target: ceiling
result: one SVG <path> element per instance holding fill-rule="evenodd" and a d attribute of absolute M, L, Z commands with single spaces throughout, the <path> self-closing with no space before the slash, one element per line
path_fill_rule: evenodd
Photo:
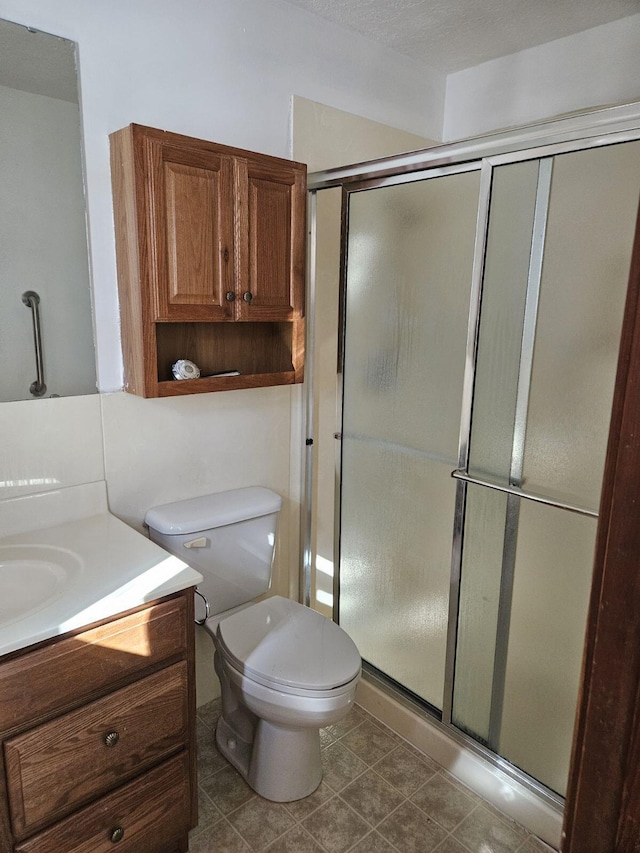
<path fill-rule="evenodd" d="M 297 6 L 444 73 L 449 73 L 629 16 L 640 12 L 640 0 L 285 0 L 290 4 Z M 72 42 L 0 20 L 0 84 L 77 102 L 74 47 Z"/>
<path fill-rule="evenodd" d="M 353 30 L 378 43 L 445 73 L 449 73 L 629 16 L 640 12 L 640 0 L 286 0 L 292 4 L 348 29 Z"/>

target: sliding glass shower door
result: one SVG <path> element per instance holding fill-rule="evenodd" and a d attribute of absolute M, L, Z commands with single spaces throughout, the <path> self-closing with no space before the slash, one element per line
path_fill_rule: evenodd
<path fill-rule="evenodd" d="M 564 794 L 569 763 L 597 523 L 597 516 L 635 216 L 640 190 L 640 144 L 631 143 L 507 165 L 494 168 L 478 343 L 466 486 L 457 644 L 452 721 L 553 790 Z"/>
<path fill-rule="evenodd" d="M 343 387 L 340 623 L 351 635 L 366 660 L 435 708 L 442 708 L 446 651 L 452 528 L 455 506 L 455 485 L 449 473 L 456 466 L 480 177 L 478 169 L 397 185 L 361 189 L 351 194 L 349 207 L 348 282 L 346 290 Z"/>
<path fill-rule="evenodd" d="M 478 742 L 561 795 L 565 788 L 577 694 L 607 432 L 640 181 L 639 141 L 584 150 L 498 158 L 437 172 L 349 187 L 344 291 L 339 619 L 372 667 Z"/>

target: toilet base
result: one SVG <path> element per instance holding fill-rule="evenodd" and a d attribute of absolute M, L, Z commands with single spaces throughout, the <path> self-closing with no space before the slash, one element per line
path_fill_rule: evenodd
<path fill-rule="evenodd" d="M 222 716 L 217 720 L 216 739 L 219 750 L 258 794 L 266 799 L 277 802 L 289 802 L 304 798 L 315 791 L 322 779 L 322 771 L 319 730 L 314 728 L 298 728 L 282 726 L 260 719 L 256 723 L 253 743 L 243 740 Z"/>
<path fill-rule="evenodd" d="M 218 749 L 221 753 L 238 772 L 246 779 L 248 775 L 252 750 L 252 742 L 242 739 L 234 729 L 220 716 L 217 723 L 216 732 L 216 742 Z"/>

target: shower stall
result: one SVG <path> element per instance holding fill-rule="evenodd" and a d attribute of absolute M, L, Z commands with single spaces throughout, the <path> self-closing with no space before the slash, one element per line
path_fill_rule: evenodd
<path fill-rule="evenodd" d="M 610 412 L 640 186 L 640 112 L 636 104 L 310 176 L 312 308 L 328 297 L 330 276 L 340 281 L 340 309 L 334 320 L 337 367 L 319 325 L 312 334 L 307 420 L 308 450 L 304 592 L 307 602 L 332 613 L 359 646 L 367 670 L 390 690 L 552 802 L 560 804 L 566 789 Z"/>

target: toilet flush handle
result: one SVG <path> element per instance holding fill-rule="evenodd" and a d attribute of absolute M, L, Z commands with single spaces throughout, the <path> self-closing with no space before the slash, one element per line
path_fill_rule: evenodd
<path fill-rule="evenodd" d="M 205 537 L 199 537 L 199 538 L 183 543 L 183 547 L 188 549 L 195 548 L 204 548 L 208 546 L 208 539 Z"/>
<path fill-rule="evenodd" d="M 197 625 L 204 625 L 209 617 L 210 613 L 210 606 L 208 601 L 205 595 L 196 587 L 194 591 L 196 595 L 200 596 L 204 602 L 205 608 L 205 615 L 203 619 L 193 619 Z"/>

